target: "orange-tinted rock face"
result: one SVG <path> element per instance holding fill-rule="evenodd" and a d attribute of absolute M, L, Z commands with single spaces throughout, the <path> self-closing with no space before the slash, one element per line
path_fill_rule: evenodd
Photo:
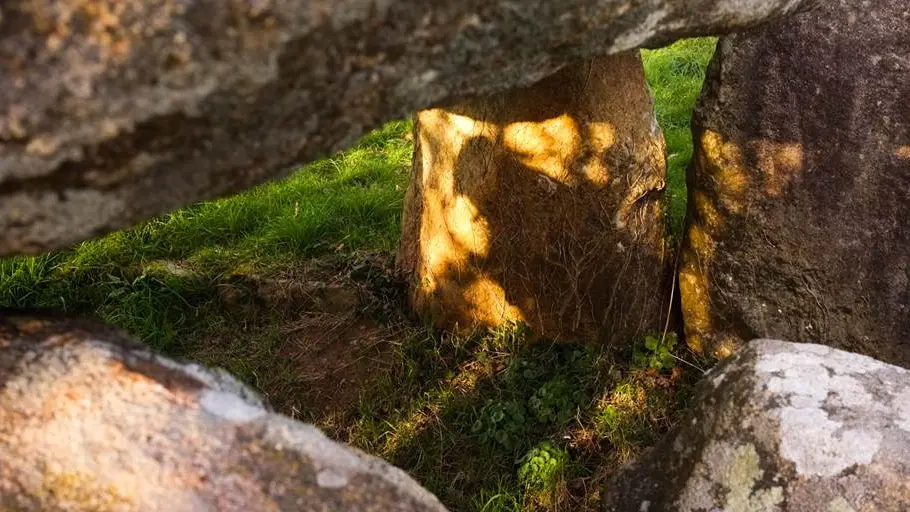
<path fill-rule="evenodd" d="M 661 198 L 665 181 L 664 139 L 654 123 L 651 97 L 644 79 L 640 58 L 636 52 L 576 64 L 533 86 L 499 95 L 463 101 L 447 108 L 422 111 L 416 115 L 415 134 L 416 145 L 411 184 L 406 199 L 399 262 L 410 273 L 412 305 L 442 327 L 496 326 L 508 321 L 525 321 L 535 332 L 548 338 L 627 343 L 645 331 L 661 329 L 668 310 L 669 260 Z"/>
<path fill-rule="evenodd" d="M 696 157 L 689 176 L 690 212 L 680 274 L 680 285 L 688 343 L 695 349 L 721 356 L 729 355 L 742 341 L 767 336 L 802 342 L 827 344 L 907 366 L 910 360 L 910 172 L 910 14 L 904 2 L 888 0 L 871 4 L 852 0 L 840 0 L 787 21 L 721 39 L 694 120 Z"/>
<path fill-rule="evenodd" d="M 110 328 L 86 322 L 44 317 L 3 316 L 0 321 L 0 502 L 6 510 L 40 511 L 51 510 L 185 511 L 360 510 L 442 511 L 445 507 L 404 473 L 382 461 L 330 441 L 318 429 L 270 412 L 260 398 L 225 372 L 172 361 L 154 355 Z"/>

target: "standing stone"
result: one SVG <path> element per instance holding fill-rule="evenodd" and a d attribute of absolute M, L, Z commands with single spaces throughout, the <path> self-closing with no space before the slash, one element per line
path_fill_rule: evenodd
<path fill-rule="evenodd" d="M 723 357 L 744 340 L 768 336 L 835 346 L 906 366 L 910 364 L 910 90 L 910 10 L 904 0 L 836 0 L 819 9 L 784 22 L 721 39 L 693 122 L 697 156 L 689 177 L 690 213 L 680 278 L 687 337 L 692 348 Z"/>
<path fill-rule="evenodd" d="M 503 94 L 464 100 L 446 108 L 421 111 L 415 118 L 415 149 L 410 187 L 406 195 L 399 263 L 411 276 L 411 300 L 414 307 L 441 327 L 490 327 L 509 321 L 525 321 L 536 333 L 549 338 L 627 342 L 646 331 L 662 328 L 668 308 L 668 258 L 662 202 L 665 179 L 665 150 L 663 137 L 654 119 L 651 100 L 638 51 L 572 65 L 533 86 Z"/>
<path fill-rule="evenodd" d="M 623 469 L 606 486 L 604 512 L 676 512 L 904 512 L 910 509 L 910 371 L 860 355 L 821 346 L 758 339 L 708 374 L 700 384 L 694 400 L 695 407 L 663 441 L 637 461 Z"/>
<path fill-rule="evenodd" d="M 438 500 L 400 470 L 383 461 L 329 440 L 317 429 L 269 411 L 257 395 L 224 372 L 160 358 L 109 328 L 86 322 L 44 317 L 0 316 L 0 510 L 33 511 L 165 511 L 172 512 L 319 511 L 345 511 L 445 512 Z"/>

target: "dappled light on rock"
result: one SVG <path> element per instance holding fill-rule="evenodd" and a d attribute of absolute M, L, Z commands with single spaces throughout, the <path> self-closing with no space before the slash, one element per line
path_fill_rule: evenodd
<path fill-rule="evenodd" d="M 444 511 L 778 511 L 837 512 L 910 509 L 910 370 L 910 343 L 910 11 L 905 0 L 658 0 L 646 1 L 243 0 L 0 0 L 0 510 Z"/>
<path fill-rule="evenodd" d="M 575 64 L 531 87 L 488 97 L 464 100 L 444 109 L 422 111 L 415 117 L 415 151 L 411 183 L 406 197 L 399 263 L 410 275 L 412 305 L 440 327 L 494 327 L 510 321 L 525 321 L 537 334 L 552 338 L 611 342 L 628 341 L 649 330 L 662 329 L 669 310 L 670 261 L 661 199 L 665 183 L 664 140 L 653 118 L 652 103 L 644 78 L 640 58 L 637 52 Z"/>
<path fill-rule="evenodd" d="M 910 366 L 910 233 L 905 226 L 910 214 L 910 152 L 905 145 L 910 137 L 910 12 L 900 0 L 878 1 L 872 9 L 862 1 L 838 0 L 813 11 L 759 29 L 723 37 L 719 43 L 694 120 L 695 158 L 689 174 L 689 213 L 680 271 L 680 286 L 687 341 L 693 349 L 723 358 L 747 339 L 773 337 L 830 345 Z"/>
<path fill-rule="evenodd" d="M 761 139 L 749 141 L 743 148 L 714 131 L 706 129 L 697 140 L 695 150 L 695 169 L 699 176 L 696 183 L 701 185 L 690 190 L 689 214 L 698 221 L 689 223 L 679 269 L 679 281 L 689 345 L 698 352 L 704 351 L 703 333 L 711 333 L 714 327 L 709 277 L 705 270 L 705 262 L 711 262 L 717 252 L 718 240 L 726 233 L 728 216 L 747 216 L 755 195 L 780 198 L 788 184 L 799 178 L 803 170 L 803 154 L 801 145 L 775 142 Z M 730 356 L 738 341 L 732 337 L 714 338 L 711 355 L 722 358 Z M 757 172 L 749 173 L 746 154 L 756 156 L 753 160 Z"/>

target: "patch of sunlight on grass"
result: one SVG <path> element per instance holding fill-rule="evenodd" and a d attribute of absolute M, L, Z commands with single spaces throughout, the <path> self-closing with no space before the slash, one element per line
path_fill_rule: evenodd
<path fill-rule="evenodd" d="M 264 273 L 297 260 L 343 251 L 367 250 L 392 251 L 399 237 L 401 203 L 409 173 L 411 146 L 409 139 L 410 121 L 395 121 L 371 133 L 348 151 L 307 166 L 285 179 L 269 183 L 233 197 L 199 203 L 98 239 L 78 244 L 67 250 L 41 256 L 0 259 L 0 308 L 47 308 L 97 316 L 125 329 L 155 347 L 180 355 L 176 340 L 203 326 L 218 307 L 215 280 L 240 268 Z"/>
<path fill-rule="evenodd" d="M 662 432 L 670 423 L 670 417 L 677 407 L 673 394 L 662 388 L 649 383 L 642 374 L 633 372 L 630 376 L 619 382 L 599 400 L 592 415 L 595 435 L 607 441 L 614 447 L 617 464 L 623 464 L 636 456 L 642 447 L 648 446 L 656 440 L 656 433 Z"/>
<path fill-rule="evenodd" d="M 692 111 L 702 88 L 707 67 L 716 47 L 716 38 L 683 39 L 667 47 L 654 50 L 642 50 L 645 72 L 654 95 L 657 118 L 666 138 L 668 159 L 667 208 L 671 232 L 677 240 L 681 236 L 686 209 L 686 190 L 685 179 L 686 169 L 692 157 L 692 139 L 690 127 Z"/>

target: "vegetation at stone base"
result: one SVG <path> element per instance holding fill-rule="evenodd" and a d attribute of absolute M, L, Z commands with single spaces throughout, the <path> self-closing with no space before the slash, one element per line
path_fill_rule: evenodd
<path fill-rule="evenodd" d="M 671 425 L 702 365 L 677 344 L 672 332 L 631 341 L 627 351 L 566 344 L 529 343 L 522 325 L 458 336 L 438 333 L 419 324 L 405 312 L 404 286 L 391 269 L 411 151 L 408 121 L 390 123 L 339 155 L 307 166 L 291 177 L 232 198 L 199 204 L 104 238 L 53 254 L 0 260 L 0 307 L 39 308 L 94 314 L 129 331 L 165 354 L 224 367 L 264 393 L 275 407 L 289 415 L 316 423 L 333 437 L 383 457 L 411 473 L 454 510 L 595 510 L 601 485 L 621 463 L 638 454 Z M 644 52 L 646 71 L 655 95 L 658 118 L 667 138 L 669 158 L 668 212 L 678 237 L 685 208 L 684 172 L 691 155 L 689 117 L 714 45 L 713 39 L 680 41 L 669 48 Z"/>
<path fill-rule="evenodd" d="M 671 370 L 675 368 L 677 359 L 674 353 L 678 340 L 676 334 L 671 332 L 664 335 L 646 335 L 642 343 L 636 343 L 633 349 L 633 366 L 642 369 L 646 369 L 650 368 L 658 371 L 667 370 Z"/>

